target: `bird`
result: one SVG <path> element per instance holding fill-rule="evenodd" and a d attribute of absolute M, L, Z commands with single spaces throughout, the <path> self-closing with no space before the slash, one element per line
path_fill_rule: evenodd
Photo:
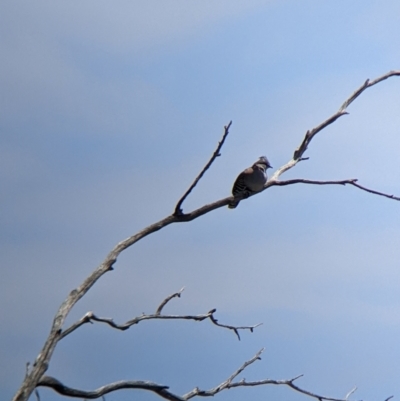
<path fill-rule="evenodd" d="M 249 196 L 262 190 L 267 180 L 267 176 L 266 172 L 268 168 L 272 168 L 266 156 L 261 156 L 252 166 L 246 169 L 238 175 L 233 185 L 232 192 L 234 199 L 227 205 L 231 209 L 236 208 L 240 201 L 241 200 Z"/>

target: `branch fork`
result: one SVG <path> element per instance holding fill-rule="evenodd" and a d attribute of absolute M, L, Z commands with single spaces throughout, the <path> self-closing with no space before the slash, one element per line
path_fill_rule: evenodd
<path fill-rule="evenodd" d="M 234 332 L 240 341 L 240 337 L 239 330 L 246 330 L 253 332 L 255 328 L 259 327 L 262 323 L 250 326 L 233 326 L 219 323 L 213 314 L 217 311 L 215 308 L 204 314 L 192 315 L 166 315 L 161 313 L 166 304 L 174 298 L 176 297 L 180 297 L 184 289 L 184 286 L 181 290 L 165 298 L 160 304 L 154 314 L 143 314 L 128 321 L 126 323 L 120 324 L 115 323 L 112 318 L 105 318 L 96 316 L 92 311 L 87 312 L 83 317 L 66 329 L 59 335 L 61 340 L 83 325 L 87 323 L 99 322 L 104 323 L 115 329 L 124 331 L 144 320 L 153 320 L 157 319 L 162 320 L 185 320 L 202 321 L 208 319 L 216 326 L 230 330 Z"/>
<path fill-rule="evenodd" d="M 286 386 L 299 393 L 303 394 L 321 401 L 348 401 L 349 397 L 353 394 L 356 388 L 351 390 L 344 399 L 328 397 L 314 393 L 297 386 L 294 382 L 304 375 L 299 375 L 291 379 L 282 380 L 266 379 L 258 381 L 248 381 L 244 378 L 236 382 L 233 381 L 250 365 L 256 361 L 261 360 L 260 354 L 265 350 L 261 349 L 249 360 L 245 362 L 231 375 L 223 382 L 213 388 L 206 390 L 202 390 L 198 387 L 181 396 L 170 391 L 168 386 L 163 385 L 149 381 L 131 380 L 122 381 L 111 383 L 94 390 L 86 391 L 69 387 L 53 377 L 45 376 L 39 381 L 38 387 L 48 387 L 63 395 L 76 398 L 87 398 L 91 399 L 103 397 L 108 394 L 121 389 L 140 389 L 150 391 L 155 393 L 161 397 L 170 401 L 186 401 L 198 396 L 201 397 L 210 397 L 214 396 L 222 391 L 238 387 L 251 387 L 269 385 L 279 385 Z M 389 396 L 385 401 L 389 400 L 394 396 Z"/>

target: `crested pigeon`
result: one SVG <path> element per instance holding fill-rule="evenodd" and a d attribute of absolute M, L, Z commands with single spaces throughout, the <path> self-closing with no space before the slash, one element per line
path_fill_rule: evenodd
<path fill-rule="evenodd" d="M 237 207 L 241 199 L 247 198 L 249 196 L 262 190 L 267 180 L 267 176 L 266 171 L 268 168 L 272 168 L 268 160 L 264 155 L 250 167 L 241 172 L 234 183 L 232 190 L 232 193 L 235 199 L 234 199 L 229 203 L 228 207 L 232 209 Z"/>

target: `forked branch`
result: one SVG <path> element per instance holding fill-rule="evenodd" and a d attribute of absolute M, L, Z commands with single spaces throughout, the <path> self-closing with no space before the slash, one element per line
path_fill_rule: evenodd
<path fill-rule="evenodd" d="M 96 316 L 93 312 L 89 311 L 84 316 L 61 333 L 60 340 L 70 334 L 83 325 L 87 323 L 99 322 L 107 324 L 111 327 L 118 330 L 124 331 L 144 320 L 152 320 L 156 319 L 163 320 L 183 320 L 202 321 L 208 319 L 215 325 L 219 327 L 231 330 L 235 333 L 239 340 L 240 340 L 239 330 L 249 330 L 251 333 L 256 328 L 261 325 L 261 323 L 251 326 L 235 326 L 222 324 L 218 322 L 214 315 L 217 309 L 213 309 L 204 314 L 192 315 L 165 315 L 161 314 L 163 307 L 171 300 L 176 297 L 179 297 L 184 289 L 183 287 L 179 292 L 173 294 L 164 299 L 159 306 L 154 314 L 146 315 L 148 314 L 143 314 L 128 321 L 126 323 L 120 324 L 115 323 L 112 318 L 104 318 Z"/>
<path fill-rule="evenodd" d="M 121 381 L 109 384 L 92 391 L 86 391 L 72 388 L 65 385 L 55 378 L 47 376 L 43 377 L 38 384 L 38 387 L 42 386 L 51 388 L 60 394 L 71 397 L 92 399 L 97 398 L 118 390 L 125 389 L 139 389 L 153 392 L 165 399 L 172 401 L 186 401 L 195 397 L 211 397 L 225 390 L 241 387 L 250 387 L 270 385 L 277 385 L 286 386 L 297 392 L 316 399 L 320 401 L 348 401 L 348 397 L 355 391 L 354 389 L 343 399 L 320 395 L 297 386 L 294 382 L 304 375 L 297 376 L 291 379 L 283 380 L 266 379 L 258 381 L 247 381 L 243 379 L 239 381 L 234 381 L 246 368 L 257 360 L 261 360 L 260 356 L 264 349 L 261 349 L 249 360 L 244 363 L 231 375 L 226 380 L 215 387 L 208 390 L 202 390 L 197 387 L 191 391 L 181 396 L 170 392 L 168 386 L 162 385 L 148 381 Z M 385 401 L 387 401 L 393 396 L 389 396 Z"/>
<path fill-rule="evenodd" d="M 340 107 L 338 111 L 314 128 L 307 131 L 300 145 L 295 151 L 291 160 L 275 172 L 271 178 L 271 180 L 277 180 L 281 174 L 295 166 L 300 161 L 304 159 L 302 157 L 315 135 L 344 115 L 349 114 L 346 109 L 351 103 L 367 89 L 393 76 L 400 76 L 400 71 L 391 71 L 376 79 L 371 81 L 368 79 L 347 99 L 344 102 Z"/>

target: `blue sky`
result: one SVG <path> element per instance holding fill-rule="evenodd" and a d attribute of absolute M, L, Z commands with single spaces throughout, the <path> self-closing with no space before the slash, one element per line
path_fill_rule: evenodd
<path fill-rule="evenodd" d="M 234 121 L 221 155 L 183 206 L 187 211 L 229 195 L 235 176 L 264 153 L 276 169 L 288 161 L 307 130 L 324 121 L 365 80 L 400 68 L 400 4 L 395 1 L 201 1 L 70 1 L 40 1 L 3 1 L 0 16 L 0 200 L 0 248 L 2 256 L 0 288 L 0 398 L 9 400 L 23 378 L 26 361 L 33 361 L 47 336 L 52 318 L 62 300 L 97 266 L 116 243 L 171 213 L 176 203 L 209 158 L 229 121 Z M 120 257 L 113 272 L 105 275 L 69 315 L 69 325 L 89 310 L 120 322 L 154 311 L 163 298 L 185 286 L 182 299 L 170 301 L 166 313 L 204 313 L 215 307 L 221 323 L 243 325 L 264 322 L 254 333 L 243 333 L 240 343 L 233 334 L 201 322 L 145 322 L 122 333 L 97 324 L 84 326 L 62 341 L 54 354 L 48 373 L 72 386 L 90 389 L 121 379 L 151 380 L 171 386 L 171 390 L 182 394 L 197 386 L 207 390 L 223 381 L 246 360 L 264 346 L 263 360 L 248 368 L 245 379 L 287 379 L 304 373 L 297 385 L 324 395 L 343 397 L 356 385 L 358 389 L 351 399 L 384 399 L 390 395 L 399 396 L 400 336 L 399 203 L 350 188 L 298 186 L 271 189 L 240 204 L 236 210 L 220 209 L 189 223 L 170 226 L 142 240 Z M 311 160 L 301 163 L 281 178 L 335 179 L 358 178 L 363 185 L 400 196 L 399 125 L 400 79 L 394 77 L 368 90 L 349 107 L 349 114 L 317 135 L 306 154 Z M 220 400 L 255 399 L 295 400 L 303 398 L 289 389 L 266 387 L 231 391 L 218 395 Z M 157 399 L 153 394 L 125 391 L 106 397 L 113 400 Z M 62 399 L 50 390 L 41 389 L 42 400 Z"/>

